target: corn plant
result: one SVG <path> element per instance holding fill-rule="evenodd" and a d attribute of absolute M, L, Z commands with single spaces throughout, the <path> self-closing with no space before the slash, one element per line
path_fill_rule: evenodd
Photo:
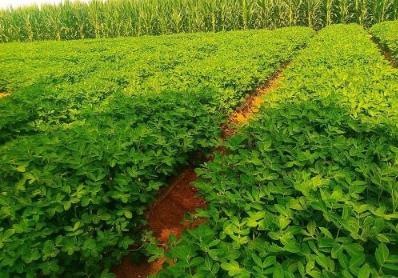
<path fill-rule="evenodd" d="M 274 28 L 283 26 L 304 25 L 318 29 L 334 23 L 341 23 L 356 22 L 366 26 L 370 26 L 381 21 L 398 19 L 398 0 L 300 0 L 94 0 L 88 3 L 76 1 L 65 1 L 65 2 L 56 6 L 49 5 L 25 7 L 0 11 L 0 42 L 44 40 L 51 39 L 60 40 L 130 36 L 206 31 L 214 32 L 241 29 Z"/>

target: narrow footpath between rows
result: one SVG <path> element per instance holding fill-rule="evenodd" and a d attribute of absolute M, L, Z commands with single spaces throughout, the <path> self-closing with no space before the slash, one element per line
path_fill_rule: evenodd
<path fill-rule="evenodd" d="M 147 215 L 148 226 L 153 232 L 162 247 L 167 250 L 167 244 L 170 234 L 179 237 L 185 229 L 192 228 L 202 223 L 202 219 L 196 219 L 193 223 L 186 220 L 184 221 L 186 214 L 195 212 L 198 208 L 205 208 L 206 204 L 205 200 L 198 196 L 197 191 L 193 184 L 197 178 L 195 171 L 195 166 L 192 165 L 182 170 L 180 174 L 171 180 L 170 185 L 161 191 L 157 199 L 148 210 Z M 237 128 L 241 126 L 251 119 L 258 111 L 263 101 L 263 96 L 277 88 L 282 77 L 282 71 L 287 67 L 288 63 L 286 63 L 263 85 L 257 89 L 247 97 L 243 104 L 230 115 L 226 123 L 222 128 L 222 139 L 224 140 L 230 137 L 235 133 Z M 120 265 L 114 268 L 113 271 L 118 278 L 134 278 L 147 277 L 160 271 L 166 259 L 160 259 L 150 263 L 146 262 L 139 264 L 133 264 L 127 255 Z M 211 154 L 205 158 L 199 159 L 202 163 L 213 158 Z M 219 149 L 214 152 L 221 152 L 225 151 Z"/>
<path fill-rule="evenodd" d="M 377 38 L 373 36 L 370 33 L 371 40 L 377 45 L 385 59 L 386 60 L 390 63 L 391 66 L 397 68 L 398 66 L 398 62 L 393 59 L 392 55 L 391 50 L 384 48 Z"/>
<path fill-rule="evenodd" d="M 398 66 L 398 62 L 397 64 L 392 57 L 392 55 L 390 51 L 383 51 L 382 48 L 380 48 L 381 50 L 382 51 L 385 58 L 393 67 L 397 67 Z M 380 45 L 378 46 L 380 47 Z"/>

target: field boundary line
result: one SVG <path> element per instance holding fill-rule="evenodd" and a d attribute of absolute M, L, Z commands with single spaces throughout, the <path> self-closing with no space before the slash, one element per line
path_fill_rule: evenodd
<path fill-rule="evenodd" d="M 398 66 L 398 61 L 396 61 L 393 59 L 391 50 L 387 47 L 383 45 L 379 39 L 371 34 L 370 33 L 371 41 L 377 46 L 385 60 L 387 60 L 392 67 L 397 68 Z"/>
<path fill-rule="evenodd" d="M 223 141 L 227 139 L 235 134 L 237 130 L 253 118 L 253 117 L 259 110 L 264 101 L 263 99 L 264 95 L 268 94 L 278 88 L 282 73 L 286 67 L 291 63 L 286 61 L 270 78 L 261 85 L 246 96 L 242 104 L 237 107 L 230 115 L 227 120 L 226 123 L 221 126 L 222 131 L 221 138 Z M 173 189 L 173 186 L 170 186 L 167 189 L 151 206 L 156 205 L 156 203 L 161 201 L 167 197 Z M 209 158 L 200 158 L 200 164 L 203 164 L 204 162 L 211 161 L 214 153 L 221 152 L 217 149 L 211 152 Z M 173 185 L 176 180 L 180 179 L 180 175 L 175 175 L 171 180 L 171 184 Z M 179 172 L 183 173 L 187 168 L 193 168 L 192 166 L 183 168 L 184 169 Z"/>
<path fill-rule="evenodd" d="M 189 213 L 193 213 L 199 209 L 205 209 L 207 206 L 205 199 L 197 195 L 198 190 L 192 185 L 198 178 L 194 170 L 199 167 L 190 162 L 190 165 L 180 170 L 177 175 L 171 178 L 169 185 L 159 191 L 158 195 L 154 202 L 149 206 L 146 215 L 149 230 L 151 230 L 159 242 L 159 246 L 167 251 L 169 236 L 173 235 L 178 238 L 183 231 L 197 226 L 204 223 L 204 219 L 196 218 L 190 221 L 184 218 Z M 221 127 L 221 134 L 220 138 L 223 142 L 235 134 L 239 129 L 250 121 L 259 111 L 261 106 L 264 102 L 264 96 L 274 91 L 278 88 L 283 77 L 283 72 L 290 64 L 290 60 L 282 63 L 279 67 L 268 79 L 255 89 L 246 94 L 244 101 L 228 116 L 226 122 Z M 146 277 L 155 274 L 161 270 L 166 258 L 161 258 L 149 263 L 145 261 L 140 264 L 134 265 L 125 257 L 120 265 L 114 268 L 113 271 L 118 278 Z M 227 153 L 226 149 L 222 145 L 208 154 L 196 154 L 199 165 L 213 160 L 215 155 L 219 154 L 223 155 Z"/>
<path fill-rule="evenodd" d="M 254 115 L 258 113 L 260 108 L 264 101 L 263 96 L 270 93 L 278 88 L 282 77 L 282 73 L 291 62 L 286 62 L 281 64 L 280 68 L 266 81 L 260 86 L 251 93 L 247 94 L 245 101 L 237 108 L 232 112 L 227 121 L 222 127 L 223 133 L 222 137 L 225 139 L 235 134 L 238 129 L 252 119 Z"/>
<path fill-rule="evenodd" d="M 264 82 L 258 87 L 254 90 L 247 94 L 243 103 L 236 108 L 230 115 L 227 120 L 226 123 L 221 126 L 222 132 L 221 137 L 222 141 L 227 139 L 235 134 L 237 130 L 253 118 L 253 117 L 259 110 L 264 101 L 263 96 L 277 89 L 280 81 L 282 73 L 286 67 L 291 63 L 289 62 L 284 62 L 281 66 L 268 80 Z M 162 194 L 162 196 L 153 203 L 152 206 L 158 202 L 163 200 L 172 190 L 172 186 L 169 186 L 167 190 Z M 199 163 L 202 164 L 208 161 L 213 159 L 211 158 L 205 158 L 199 154 Z M 180 175 L 175 175 L 177 176 L 172 177 L 171 182 L 173 185 L 173 181 L 179 179 Z M 221 150 L 217 149 L 211 152 L 210 156 L 215 153 L 219 152 Z M 179 172 L 184 172 L 185 168 Z M 192 166 L 188 168 L 193 168 Z"/>

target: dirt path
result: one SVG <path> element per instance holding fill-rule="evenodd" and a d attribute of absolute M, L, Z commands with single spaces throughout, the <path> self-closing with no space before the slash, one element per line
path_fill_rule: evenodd
<path fill-rule="evenodd" d="M 391 50 L 383 46 L 382 44 L 377 38 L 370 35 L 371 40 L 377 45 L 381 53 L 384 57 L 390 64 L 393 67 L 398 67 L 398 61 L 395 61 L 392 56 Z"/>
<path fill-rule="evenodd" d="M 185 214 L 194 212 L 200 208 L 206 208 L 206 201 L 197 195 L 197 189 L 192 185 L 197 178 L 194 170 L 194 166 L 190 166 L 182 171 L 178 176 L 173 179 L 168 187 L 160 192 L 159 196 L 149 209 L 147 215 L 148 226 L 151 229 L 163 248 L 167 249 L 167 243 L 170 235 L 180 236 L 183 231 L 203 223 L 203 220 L 197 219 L 190 221 L 185 220 Z M 222 139 L 226 139 L 234 134 L 238 127 L 246 123 L 258 112 L 263 100 L 264 95 L 276 89 L 282 77 L 281 73 L 288 64 L 284 64 L 265 84 L 248 96 L 243 104 L 231 114 L 227 122 L 222 128 Z M 147 277 L 160 271 L 166 259 L 160 259 L 151 263 L 143 262 L 140 264 L 133 264 L 129 257 L 125 257 L 120 265 L 114 268 L 114 272 L 118 278 L 136 278 Z M 207 159 L 202 159 L 204 163 Z M 223 150 L 217 150 L 219 153 Z M 210 160 L 213 155 L 210 155 Z"/>
<path fill-rule="evenodd" d="M 383 55 L 385 59 L 389 62 L 392 67 L 398 67 L 398 63 L 393 59 L 392 54 L 390 50 L 384 50 L 378 43 L 379 48 Z"/>
<path fill-rule="evenodd" d="M 183 170 L 179 176 L 175 177 L 167 188 L 160 193 L 158 198 L 150 208 L 147 214 L 148 225 L 156 237 L 163 248 L 167 248 L 167 241 L 171 235 L 180 236 L 183 230 L 201 223 L 199 221 L 193 223 L 188 221 L 184 221 L 185 214 L 194 212 L 197 208 L 205 208 L 206 204 L 204 200 L 197 196 L 197 190 L 191 185 L 197 178 L 193 166 Z M 161 259 L 150 263 L 144 262 L 135 265 L 131 263 L 128 257 L 124 257 L 121 265 L 114 270 L 114 272 L 118 278 L 146 277 L 159 271 L 162 267 L 165 259 Z"/>
<path fill-rule="evenodd" d="M 222 127 L 223 131 L 223 139 L 226 139 L 231 136 L 236 132 L 237 127 L 245 124 L 259 111 L 260 107 L 264 101 L 263 96 L 277 88 L 281 79 L 283 70 L 287 67 L 288 63 L 286 63 L 281 66 L 279 70 L 273 74 L 269 80 L 260 87 L 256 89 L 253 93 L 249 94 L 244 103 L 231 114 L 226 124 Z"/>

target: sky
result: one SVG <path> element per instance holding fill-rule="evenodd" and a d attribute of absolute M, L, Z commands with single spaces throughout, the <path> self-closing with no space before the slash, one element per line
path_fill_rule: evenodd
<path fill-rule="evenodd" d="M 25 5 L 33 4 L 54 3 L 59 3 L 63 1 L 61 0 L 0 0 L 0 8 L 6 8 L 11 6 L 14 7 L 19 7 Z"/>

